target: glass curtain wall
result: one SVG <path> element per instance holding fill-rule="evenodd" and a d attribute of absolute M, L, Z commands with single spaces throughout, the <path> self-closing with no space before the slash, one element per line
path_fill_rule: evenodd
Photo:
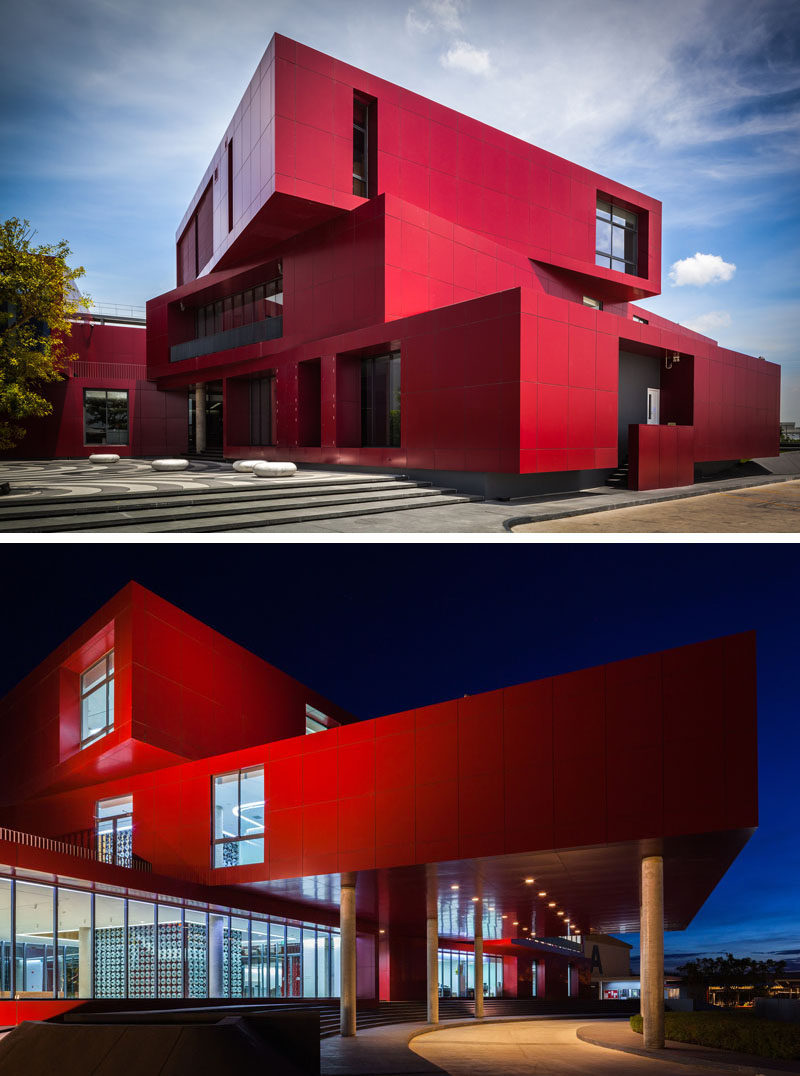
<path fill-rule="evenodd" d="M 156 948 L 154 944 L 155 930 L 155 905 L 148 902 L 129 900 L 128 908 L 128 996 L 132 998 L 155 997 L 156 975 Z"/>
<path fill-rule="evenodd" d="M 127 954 L 124 942 L 126 908 L 124 899 L 102 895 L 96 895 L 95 900 L 94 960 L 94 996 L 100 998 L 125 998 L 127 990 Z"/>
<path fill-rule="evenodd" d="M 53 997 L 55 988 L 55 959 L 53 933 L 54 923 L 54 892 L 52 887 L 18 881 L 15 886 L 16 892 L 16 907 L 15 996 L 25 998 Z"/>
<path fill-rule="evenodd" d="M 85 998 L 278 997 L 337 997 L 340 990 L 340 939 L 338 930 L 329 927 L 269 920 L 265 917 L 233 916 L 198 909 L 19 881 L 0 876 L 0 996 Z"/>
<path fill-rule="evenodd" d="M 183 939 L 183 908 L 159 904 L 157 913 L 158 927 L 158 997 L 163 998 L 180 998 L 184 996 L 183 983 L 184 960 Z"/>
<path fill-rule="evenodd" d="M 459 997 L 474 998 L 475 978 L 474 953 L 466 950 L 449 950 L 439 949 L 439 993 L 442 998 Z M 483 955 L 484 997 L 502 997 L 502 958 Z"/>
<path fill-rule="evenodd" d="M 10 998 L 12 994 L 12 985 L 11 980 L 13 943 L 12 930 L 12 886 L 10 880 L 0 878 L 0 998 Z"/>
<path fill-rule="evenodd" d="M 65 998 L 92 998 L 92 895 L 86 892 L 63 889 L 58 890 L 57 915 L 57 935 L 58 969 L 57 996 Z"/>

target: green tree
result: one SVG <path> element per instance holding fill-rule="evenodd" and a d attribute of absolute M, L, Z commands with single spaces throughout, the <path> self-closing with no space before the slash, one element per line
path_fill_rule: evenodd
<path fill-rule="evenodd" d="M 19 443 L 26 431 L 20 423 L 29 418 L 49 415 L 53 405 L 40 393 L 44 383 L 59 380 L 74 355 L 69 353 L 70 316 L 92 304 L 86 296 L 81 297 L 74 282 L 85 273 L 82 267 L 72 269 L 66 264 L 71 250 L 64 239 L 55 244 L 32 245 L 34 234 L 28 221 L 12 218 L 0 224 L 0 449 L 10 448 Z"/>
<path fill-rule="evenodd" d="M 735 1004 L 738 999 L 740 987 L 752 987 L 752 995 L 765 995 L 769 986 L 785 972 L 785 961 L 760 961 L 749 958 L 737 958 L 728 952 L 725 957 L 703 958 L 683 964 L 676 970 L 685 977 L 690 996 L 697 1000 L 706 1000 L 708 988 L 712 986 L 719 988 L 725 1006 Z"/>

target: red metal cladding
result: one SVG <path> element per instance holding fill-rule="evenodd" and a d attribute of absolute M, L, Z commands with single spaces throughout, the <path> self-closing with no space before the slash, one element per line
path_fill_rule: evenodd
<path fill-rule="evenodd" d="M 517 953 L 523 926 L 540 940 L 565 933 L 638 930 L 640 858 L 647 853 L 665 857 L 665 926 L 681 930 L 701 906 L 757 823 L 755 635 L 742 633 L 359 722 L 315 692 L 133 582 L 77 630 L 0 702 L 6 749 L 0 764 L 1 824 L 30 838 L 0 833 L 0 860 L 6 871 L 48 882 L 71 877 L 92 888 L 135 896 L 153 892 L 212 905 L 335 923 L 340 873 L 357 871 L 361 990 L 396 999 L 419 997 L 424 983 L 426 894 L 435 896 L 447 944 L 466 945 L 478 901 L 486 920 L 487 953 L 503 960 L 506 995 L 531 995 L 534 956 Z M 212 799 L 215 776 L 263 767 L 265 812 L 263 861 L 212 868 Z M 150 873 L 71 853 L 69 835 L 92 832 L 98 800 L 132 796 L 134 851 Z M 89 746 L 80 747 L 80 674 L 114 649 L 114 728 Z M 544 946 L 536 968 L 539 995 L 566 995 L 567 957 Z M 308 704 L 341 723 L 327 731 L 303 734 Z M 2 1003 L 9 1023 L 27 1013 Z"/>
<path fill-rule="evenodd" d="M 10 740 L 3 786 L 15 790 L 9 825 L 52 837 L 91 826 L 95 800 L 132 792 L 141 854 L 166 875 L 178 864 L 203 872 L 209 863 L 212 775 L 254 765 L 264 765 L 267 820 L 264 863 L 215 871 L 214 879 L 230 884 L 505 855 L 750 828 L 756 824 L 754 653 L 754 635 L 738 635 L 354 724 L 343 710 L 134 583 L 129 585 L 3 700 L 2 719 Z M 114 732 L 81 751 L 63 728 L 75 721 L 59 687 L 112 641 L 118 677 Z M 306 702 L 345 724 L 326 732 L 304 736 Z M 700 766 L 703 780 L 688 780 Z"/>
<path fill-rule="evenodd" d="M 296 459 L 301 462 L 516 474 L 611 469 L 619 460 L 620 350 L 661 360 L 661 423 L 695 428 L 692 448 L 683 440 L 680 465 L 659 465 L 658 485 L 670 484 L 694 462 L 776 453 L 779 367 L 723 348 L 708 339 L 628 304 L 660 290 L 660 202 L 286 38 L 274 36 L 178 230 L 183 238 L 213 184 L 214 253 L 202 276 L 148 303 L 148 370 L 160 388 L 184 389 L 195 382 L 223 378 L 225 385 L 224 449 L 228 455 Z M 256 280 L 265 253 L 283 269 L 283 321 L 281 338 L 169 363 L 169 347 L 192 335 L 185 311 L 232 294 Z M 363 356 L 398 349 L 402 358 L 400 445 L 382 448 L 361 444 L 359 364 Z M 597 201 L 617 206 L 637 220 L 638 264 L 623 271 L 596 264 Z M 236 402 L 256 375 L 274 377 L 273 444 L 253 446 Z M 369 200 L 353 194 L 353 95 L 369 104 Z"/>

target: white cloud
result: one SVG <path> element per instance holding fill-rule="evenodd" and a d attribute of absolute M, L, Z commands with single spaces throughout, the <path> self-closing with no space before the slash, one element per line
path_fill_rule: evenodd
<path fill-rule="evenodd" d="M 731 322 L 731 315 L 726 311 L 712 311 L 699 315 L 682 323 L 685 327 L 703 335 L 711 335 L 723 328 L 730 326 Z"/>
<path fill-rule="evenodd" d="M 417 33 L 424 34 L 429 32 L 432 28 L 432 21 L 420 16 L 415 8 L 410 8 L 406 15 L 405 23 L 407 32 L 411 34 Z"/>
<path fill-rule="evenodd" d="M 491 75 L 493 69 L 488 50 L 477 48 L 465 41 L 457 41 L 439 58 L 443 67 L 452 70 L 462 70 L 470 74 L 485 76 Z"/>
<path fill-rule="evenodd" d="M 709 284 L 730 281 L 736 270 L 736 264 L 726 262 L 718 255 L 704 254 L 697 252 L 692 256 L 674 262 L 669 271 L 669 276 L 675 286 L 694 286 L 701 287 Z"/>
<path fill-rule="evenodd" d="M 465 5 L 459 0 L 422 0 L 419 6 L 409 8 L 406 17 L 406 29 L 411 33 L 427 33 L 436 27 L 447 33 L 453 34 L 462 30 L 461 12 Z"/>

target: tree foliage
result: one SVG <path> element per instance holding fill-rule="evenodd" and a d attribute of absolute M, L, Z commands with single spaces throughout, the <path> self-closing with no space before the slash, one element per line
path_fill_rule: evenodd
<path fill-rule="evenodd" d="M 13 447 L 25 436 L 25 428 L 19 424 L 26 419 L 51 414 L 52 404 L 40 393 L 44 383 L 58 380 L 74 356 L 69 351 L 70 317 L 90 304 L 88 297 L 79 295 L 74 282 L 85 273 L 82 267 L 72 269 L 66 264 L 71 250 L 64 239 L 55 244 L 32 245 L 34 234 L 28 221 L 12 218 L 0 224 L 0 449 Z"/>
<path fill-rule="evenodd" d="M 719 987 L 725 1005 L 733 1004 L 737 996 L 737 988 L 751 987 L 753 994 L 765 993 L 768 986 L 785 973 L 785 961 L 776 961 L 772 960 L 760 961 L 749 958 L 737 958 L 728 952 L 725 957 L 703 958 L 688 962 L 678 967 L 678 972 L 686 978 L 690 995 L 697 999 L 705 999 L 709 987 Z"/>

